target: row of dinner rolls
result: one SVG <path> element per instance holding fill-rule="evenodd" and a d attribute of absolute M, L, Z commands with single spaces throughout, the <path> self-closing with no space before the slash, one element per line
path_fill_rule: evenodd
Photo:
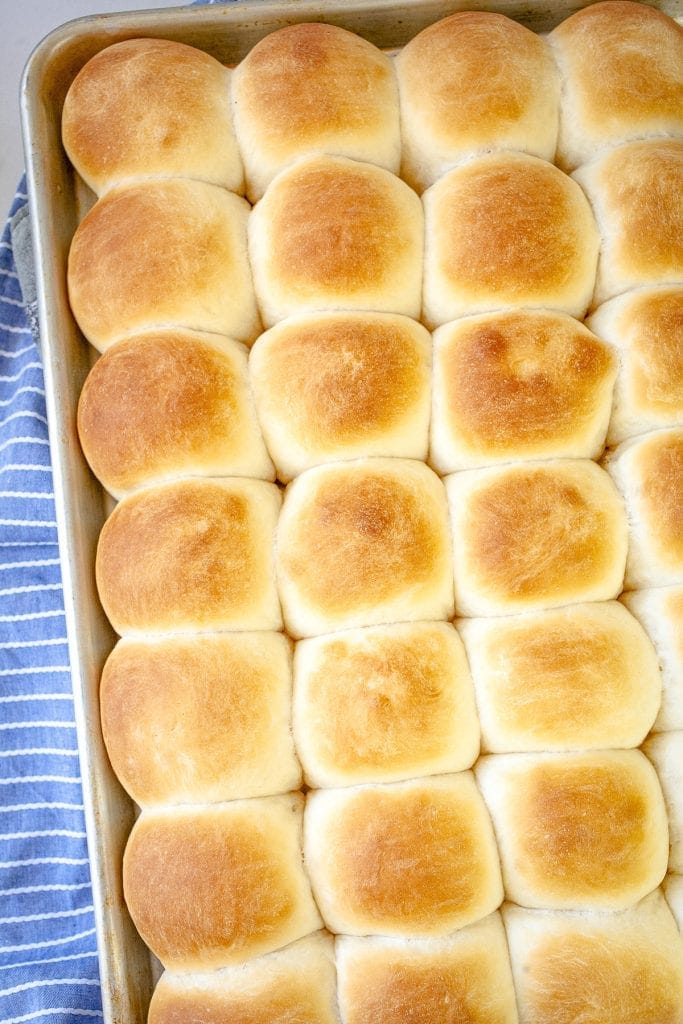
<path fill-rule="evenodd" d="M 75 168 L 98 195 L 137 178 L 158 175 L 198 179 L 246 194 L 251 202 L 259 200 L 274 177 L 298 156 L 321 151 L 372 163 L 400 175 L 420 192 L 465 158 L 494 150 L 518 150 L 572 170 L 606 147 L 640 138 L 681 133 L 680 74 L 683 44 L 675 22 L 643 5 L 619 0 L 595 5 L 567 19 L 545 40 L 500 14 L 467 11 L 443 19 L 416 35 L 393 60 L 363 38 L 336 26 L 320 24 L 293 25 L 259 40 L 232 73 L 204 52 L 166 40 L 126 40 L 101 51 L 76 77 L 65 100 L 62 129 L 65 146 Z"/>

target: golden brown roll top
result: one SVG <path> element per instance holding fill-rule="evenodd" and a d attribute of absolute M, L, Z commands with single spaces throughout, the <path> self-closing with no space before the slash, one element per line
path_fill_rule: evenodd
<path fill-rule="evenodd" d="M 145 812 L 135 824 L 126 847 L 123 864 L 123 880 L 126 903 L 140 935 L 165 968 L 177 971 L 202 971 L 237 964 L 279 948 L 320 928 L 321 922 L 302 866 L 301 837 L 303 798 L 299 793 L 193 808 L 169 808 Z"/>
<path fill-rule="evenodd" d="M 427 456 L 431 373 L 431 340 L 425 328 L 407 317 L 392 314 L 329 313 L 304 314 L 284 321 L 261 336 L 250 353 L 250 376 L 261 426 L 281 480 L 287 481 L 302 471 L 320 463 L 366 456 L 390 456 L 424 460 Z"/>
<path fill-rule="evenodd" d="M 494 911 L 503 899 L 499 863 L 491 823 L 471 772 L 383 785 L 316 791 L 308 794 L 304 827 L 305 864 L 322 917 L 330 930 L 351 935 L 420 936 L 443 936 Z"/>
<path fill-rule="evenodd" d="M 433 409 L 431 425 L 430 462 L 441 473 L 519 460 L 559 457 L 596 458 L 602 453 L 610 414 L 616 360 L 610 348 L 568 315 L 537 311 L 516 311 L 467 317 L 442 326 L 434 333 Z"/>
<path fill-rule="evenodd" d="M 245 200 L 221 188 L 200 182 L 180 179 L 156 179 L 112 190 L 92 208 L 75 230 L 68 259 L 68 296 L 74 316 L 87 339 L 102 352 L 121 337 L 149 329 L 169 326 L 221 334 L 250 343 L 260 330 L 247 254 L 246 231 L 249 207 Z"/>
<path fill-rule="evenodd" d="M 587 321 L 587 326 L 616 349 L 619 365 L 614 394 L 614 403 L 607 436 L 607 444 L 614 445 L 628 438 L 659 427 L 667 427 L 683 421 L 683 288 L 662 286 L 628 292 L 600 306 Z"/>
<path fill-rule="evenodd" d="M 319 310 L 369 310 L 399 313 L 418 319 L 420 310 L 422 281 L 423 215 L 419 197 L 402 181 L 385 169 L 340 157 L 314 156 L 301 159 L 278 175 L 252 213 L 249 222 L 249 248 L 257 298 L 263 322 L 268 327 L 293 314 Z"/>
<path fill-rule="evenodd" d="M 611 0 L 594 4 L 564 20 L 548 37 L 560 71 L 562 83 L 557 161 L 563 169 L 572 170 L 592 157 L 598 149 L 653 135 L 683 134 L 683 30 L 674 20 L 646 5 L 625 0 Z"/>
<path fill-rule="evenodd" d="M 281 497 L 275 485 L 260 481 L 234 478 L 219 480 L 186 480 L 147 489 L 127 497 L 117 506 L 100 533 L 96 559 L 96 576 L 100 600 L 113 627 L 121 635 L 222 630 L 279 629 L 282 623 L 274 576 L 273 544 Z"/>
<path fill-rule="evenodd" d="M 434 1023 L 445 1021 L 461 1024 L 519 1024 L 505 934 L 499 914 L 495 913 L 443 939 L 420 939 L 406 940 L 382 937 L 340 937 L 336 942 L 340 1006 L 345 1024 L 404 1024 L 408 1021 Z"/>
<path fill-rule="evenodd" d="M 577 602 L 610 600 L 621 592 L 626 557 L 627 531 L 623 503 L 607 473 L 589 460 L 551 460 L 541 463 L 531 463 L 456 473 L 445 480 L 450 506 L 455 576 L 456 611 L 463 616 L 499 615 L 571 604 Z"/>
<path fill-rule="evenodd" d="M 652 726 L 660 706 L 661 682 L 657 656 L 643 628 L 618 602 L 577 605 L 567 608 L 496 619 L 464 619 L 457 624 L 466 648 L 474 682 L 481 725 L 483 751 L 495 753 L 634 747 L 641 743 Z"/>
<path fill-rule="evenodd" d="M 106 47 L 89 60 L 73 80 L 65 98 L 62 119 L 62 140 L 70 160 L 81 176 L 98 195 L 135 178 L 178 177 L 202 180 L 238 192 L 243 192 L 243 170 L 231 121 L 229 70 L 205 52 L 185 44 L 163 39 L 129 39 Z"/>
<path fill-rule="evenodd" d="M 400 160 L 400 142 L 398 92 L 391 60 L 374 46 L 356 34 L 332 25 L 305 22 L 278 30 L 259 40 L 237 67 L 233 79 L 235 126 L 245 166 L 248 197 L 253 203 L 260 199 L 273 177 L 296 158 L 317 151 L 349 157 L 398 171 Z"/>
<path fill-rule="evenodd" d="M 402 145 L 401 176 L 419 192 L 433 184 L 444 172 L 467 156 L 497 149 L 522 151 L 552 162 L 554 157 L 558 126 L 559 81 L 547 44 L 536 34 L 503 15 L 485 12 L 464 12 L 441 19 L 418 34 L 397 54 L 396 65 L 401 103 Z"/>
<path fill-rule="evenodd" d="M 656 431 L 626 442 L 615 450 L 606 463 L 607 468 L 624 498 L 629 520 L 629 546 L 624 589 L 629 590 L 683 583 L 683 426 L 675 429 Z"/>
<path fill-rule="evenodd" d="M 454 628 L 448 623 L 407 623 L 350 630 L 299 642 L 296 647 L 294 669 L 294 735 L 309 786 L 332 787 L 367 782 L 386 782 L 465 769 L 472 766 L 479 751 L 479 728 L 470 673 L 462 644 Z"/>
<path fill-rule="evenodd" d="M 590 207 L 579 186 L 551 164 L 521 153 L 501 153 L 474 159 L 447 173 L 424 194 L 425 222 L 425 260 L 423 321 L 433 328 L 461 316 L 498 309 L 526 307 L 544 307 L 582 318 L 588 308 L 594 289 L 599 237 Z"/>
<path fill-rule="evenodd" d="M 293 637 L 311 636 L 339 629 L 392 622 L 450 618 L 453 610 L 452 572 L 446 497 L 441 481 L 423 464 L 416 461 L 374 458 L 321 466 L 307 471 L 289 485 L 278 524 L 277 555 L 278 584 L 286 627 Z"/>
<path fill-rule="evenodd" d="M 618 147 L 576 171 L 573 177 L 582 187 L 590 200 L 601 236 L 601 245 L 593 307 L 629 289 L 641 286 L 681 282 L 683 278 L 683 205 L 680 200 L 683 189 L 683 140 L 663 140 L 635 142 Z"/>
<path fill-rule="evenodd" d="M 669 825 L 669 840 L 670 844 L 669 871 L 683 875 L 683 731 L 673 731 L 652 736 L 644 743 L 643 750 L 656 769 L 665 799 Z"/>
<path fill-rule="evenodd" d="M 106 351 L 91 370 L 80 395 L 77 424 L 80 442 L 93 473 L 116 498 L 131 490 L 178 476 L 246 476 L 273 480 L 274 472 L 259 428 L 249 388 L 246 350 L 238 343 L 213 335 L 169 329 L 127 338 Z"/>
<path fill-rule="evenodd" d="M 652 765 L 640 751 L 606 750 L 586 753 L 490 755 L 479 760 L 474 771 L 493 821 L 501 859 L 506 896 L 515 903 L 532 908 L 618 910 L 628 907 L 656 888 L 665 876 L 669 849 L 666 809 L 660 785 Z"/>
<path fill-rule="evenodd" d="M 617 914 L 579 914 L 530 911 L 507 904 L 503 909 L 518 1003 L 520 1024 L 626 1024 L 680 1024 L 683 1001 L 683 943 L 661 893 L 657 891 L 636 906 Z"/>
<path fill-rule="evenodd" d="M 662 674 L 662 702 L 653 730 L 659 732 L 683 728 L 683 585 L 625 593 L 621 598 L 622 602 L 644 627 L 656 649 Z"/>
<path fill-rule="evenodd" d="M 172 637 L 151 642 L 121 640 L 105 663 L 100 688 L 100 708 L 103 734 L 109 757 L 119 780 L 139 806 L 208 803 L 281 793 L 300 788 L 301 774 L 291 736 L 291 645 L 281 633 L 241 633 Z"/>

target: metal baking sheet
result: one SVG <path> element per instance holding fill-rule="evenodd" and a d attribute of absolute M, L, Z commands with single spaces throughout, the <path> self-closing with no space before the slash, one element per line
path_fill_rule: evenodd
<path fill-rule="evenodd" d="M 99 675 L 104 661 L 116 639 L 101 609 L 94 584 L 94 560 L 97 538 L 109 508 L 108 499 L 88 469 L 79 447 L 75 426 L 78 397 L 94 355 L 78 330 L 69 307 L 66 290 L 66 262 L 70 241 L 87 201 L 87 191 L 69 165 L 60 142 L 61 109 L 68 86 L 85 62 L 107 45 L 131 37 L 158 36 L 197 46 L 227 64 L 236 64 L 265 34 L 298 21 L 325 21 L 355 31 L 382 48 L 397 49 L 427 25 L 457 10 L 488 10 L 506 14 L 535 31 L 546 32 L 591 0 L 388 0 L 241 0 L 224 6 L 188 7 L 89 17 L 70 22 L 50 34 L 34 51 L 25 69 L 20 95 L 36 265 L 47 405 L 68 628 L 99 951 L 105 1024 L 145 1024 L 155 971 L 148 952 L 131 923 L 123 901 L 120 866 L 125 843 L 135 816 L 135 808 L 112 774 L 101 737 L 98 704 Z M 652 5 L 675 17 L 683 17 L 683 0 L 661 0 Z"/>

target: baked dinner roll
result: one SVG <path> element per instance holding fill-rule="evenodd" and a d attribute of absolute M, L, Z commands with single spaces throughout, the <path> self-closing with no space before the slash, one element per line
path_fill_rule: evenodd
<path fill-rule="evenodd" d="M 672 426 L 683 421 L 683 288 L 662 286 L 628 292 L 600 306 L 586 323 L 588 327 L 615 347 L 620 365 L 614 389 L 614 403 L 607 436 L 607 444 L 614 445 L 628 438 L 659 427 Z"/>
<path fill-rule="evenodd" d="M 595 458 L 602 454 L 610 413 L 616 360 L 610 349 L 569 315 L 539 311 L 515 311 L 467 317 L 440 327 L 434 334 L 433 411 L 431 426 L 430 462 L 440 473 L 524 459 L 556 457 Z"/>
<path fill-rule="evenodd" d="M 296 158 L 314 152 L 336 154 L 379 165 L 397 173 L 401 151 L 397 86 L 391 59 L 360 36 L 333 25 L 306 23 L 291 25 L 267 35 L 256 44 L 238 66 L 233 77 L 234 114 L 236 130 L 245 165 L 248 197 L 253 203 L 260 199 L 273 177 Z"/>
<path fill-rule="evenodd" d="M 645 628 L 656 649 L 661 670 L 663 688 L 661 707 L 653 728 L 655 732 L 683 729 L 683 586 L 632 592 L 622 595 L 621 601 Z"/>
<path fill-rule="evenodd" d="M 664 879 L 663 888 L 666 900 L 680 930 L 683 934 L 683 876 L 670 874 Z"/>
<path fill-rule="evenodd" d="M 545 307 L 582 318 L 588 308 L 594 288 L 599 238 L 590 206 L 578 185 L 552 165 L 533 156 L 511 153 L 496 153 L 472 160 L 446 174 L 424 194 L 425 224 L 425 257 L 423 319 L 432 328 L 464 315 L 512 307 Z"/>
<path fill-rule="evenodd" d="M 139 805 L 214 803 L 237 798 L 263 796 L 295 790 L 301 785 L 301 770 L 295 756 L 291 733 L 291 653 L 289 641 L 280 633 L 205 634 L 200 637 L 171 637 L 151 642 L 122 640 L 113 650 L 104 667 L 100 689 L 100 707 L 104 739 L 112 766 L 125 789 Z"/>
<path fill-rule="evenodd" d="M 602 239 L 593 304 L 593 308 L 616 295 L 634 287 L 683 281 L 683 205 L 680 200 L 683 189 L 683 140 L 660 140 L 631 143 L 617 148 L 576 171 L 573 176 L 587 194 L 593 208 Z"/>
<path fill-rule="evenodd" d="M 111 191 L 90 210 L 74 233 L 68 260 L 68 290 L 72 312 L 85 337 L 101 352 L 121 337 L 150 329 L 170 326 L 221 334 L 250 343 L 260 330 L 247 254 L 246 230 L 249 208 L 246 201 L 221 188 L 196 181 L 177 179 L 147 181 Z"/>
<path fill-rule="evenodd" d="M 683 582 L 683 426 L 675 429 L 656 431 L 620 444 L 605 465 L 624 497 L 629 520 L 629 548 L 626 566 L 625 590 L 634 590 Z"/>
<path fill-rule="evenodd" d="M 419 193 L 436 181 L 445 171 L 469 155 L 489 152 L 493 149 L 520 150 L 552 162 L 555 155 L 558 125 L 559 81 L 546 41 L 516 22 L 499 14 L 479 12 L 456 13 L 431 25 L 412 39 L 395 57 L 401 104 L 403 145 L 401 174 Z"/>
<path fill-rule="evenodd" d="M 648 6 L 623 0 L 593 4 L 565 20 L 548 36 L 561 76 L 562 83 L 557 161 L 561 167 L 571 170 L 590 159 L 599 148 L 653 135 L 683 133 L 683 33 L 674 20 Z"/>
<path fill-rule="evenodd" d="M 332 787 L 367 782 L 386 782 L 470 768 L 479 753 L 479 727 L 472 684 L 463 645 L 452 625 L 445 623 L 406 623 L 395 625 L 360 628 L 302 641 L 296 646 L 294 668 L 294 736 L 309 786 Z"/>
<path fill-rule="evenodd" d="M 643 750 L 656 769 L 665 799 L 668 815 L 670 848 L 669 871 L 683 875 L 683 731 L 657 734 L 649 738 L 643 746 Z"/>
<path fill-rule="evenodd" d="M 476 777 L 495 826 L 507 898 L 522 906 L 546 909 L 593 909 L 618 910 L 629 906 L 657 887 L 666 873 L 668 850 L 668 826 L 663 796 L 655 771 L 640 750 L 605 751 L 567 754 L 521 754 L 491 755 L 480 759 L 476 767 Z"/>
<path fill-rule="evenodd" d="M 80 443 L 94 475 L 117 499 L 132 489 L 180 476 L 246 476 L 273 480 L 275 474 L 259 428 L 249 388 L 246 351 L 243 346 L 226 338 L 181 330 L 170 329 L 133 336 L 111 347 L 94 365 L 80 394 L 77 425 Z"/>
<path fill-rule="evenodd" d="M 228 630 L 279 629 L 282 623 L 273 570 L 273 540 L 281 499 L 276 485 L 248 479 L 186 480 L 139 491 L 120 502 L 101 530 L 96 557 L 96 578 L 100 599 L 111 624 L 120 635 Z"/>
<path fill-rule="evenodd" d="M 403 314 L 418 319 L 420 314 L 423 237 L 423 214 L 419 199 L 405 183 L 385 169 L 340 157 L 319 155 L 304 158 L 277 175 L 249 219 L 249 246 L 256 293 L 264 325 L 268 328 L 289 315 L 318 310 L 370 310 Z"/>
<path fill-rule="evenodd" d="M 590 460 L 555 460 L 456 473 L 445 480 L 450 507 L 455 573 L 456 612 L 464 616 L 500 615 L 570 604 L 581 601 L 603 601 L 616 597 L 622 588 L 627 542 L 626 520 L 622 500 L 607 474 Z"/>
<path fill-rule="evenodd" d="M 452 573 L 446 497 L 442 483 L 428 467 L 417 461 L 375 458 L 320 466 L 307 471 L 288 486 L 278 524 L 276 557 L 279 590 L 287 631 L 298 638 L 356 626 L 425 619 L 448 619 L 453 613 Z"/>
<path fill-rule="evenodd" d="M 674 921 L 660 892 L 655 892 L 636 906 L 617 914 L 580 914 L 528 911 L 507 904 L 503 910 L 518 1003 L 520 1024 L 629 1024 L 680 1024 L 683 1001 L 683 945 Z"/>
<path fill-rule="evenodd" d="M 123 861 L 124 894 L 133 922 L 147 945 L 167 969 L 178 971 L 204 971 L 241 963 L 284 946 L 318 929 L 321 923 L 300 859 L 303 797 L 299 793 L 192 808 L 167 808 L 145 812 L 137 821 L 128 840 Z"/>
<path fill-rule="evenodd" d="M 208 54 L 184 44 L 163 39 L 130 39 L 108 46 L 90 59 L 73 80 L 65 98 L 62 119 L 62 140 L 69 158 L 80 175 L 98 195 L 132 179 L 159 176 L 199 179 L 238 192 L 243 191 L 243 169 L 230 119 L 230 71 Z"/>
<path fill-rule="evenodd" d="M 332 938 L 321 931 L 281 949 L 238 966 L 201 974 L 163 974 L 153 994 L 149 1009 L 148 1024 L 200 1024 L 283 1024 L 290 1021 L 300 1024 L 340 1024 L 336 1001 L 334 950 Z"/>
<path fill-rule="evenodd" d="M 304 822 L 304 852 L 306 868 L 321 913 L 329 930 L 354 935 L 377 934 L 396 937 L 443 936 L 494 911 L 503 899 L 500 869 L 491 823 L 471 771 L 384 785 L 314 791 L 308 794 Z"/>
<path fill-rule="evenodd" d="M 336 942 L 340 1010 L 345 1024 L 405 1024 L 409 1022 L 451 1022 L 459 1024 L 517 1024 L 518 1020 L 505 934 L 499 914 L 495 913 L 443 939 L 403 939 L 379 937 L 339 937 Z"/>
<path fill-rule="evenodd" d="M 498 619 L 461 620 L 457 625 L 465 644 L 475 686 L 482 733 L 482 749 L 494 753 L 634 747 L 642 742 L 654 722 L 660 705 L 661 682 L 657 656 L 642 626 L 617 602 L 586 604 Z"/>
<path fill-rule="evenodd" d="M 287 481 L 304 470 L 320 463 L 369 455 L 390 456 L 427 460 L 430 407 L 431 369 L 431 339 L 425 328 L 407 317 L 390 314 L 326 312 L 300 315 L 282 322 L 258 338 L 250 356 L 250 375 L 261 426 L 281 480 Z"/>

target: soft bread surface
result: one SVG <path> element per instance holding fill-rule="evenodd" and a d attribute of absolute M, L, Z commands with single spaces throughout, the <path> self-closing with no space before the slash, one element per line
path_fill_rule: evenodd
<path fill-rule="evenodd" d="M 653 135 L 683 133 L 683 30 L 674 20 L 644 4 L 618 0 L 593 4 L 565 19 L 548 37 L 561 74 L 562 85 L 557 163 L 565 169 L 572 170 L 592 157 L 597 149 Z"/>
<path fill-rule="evenodd" d="M 357 34 L 332 25 L 303 23 L 274 31 L 256 44 L 238 66 L 233 79 L 236 130 L 244 160 L 248 197 L 253 203 L 260 199 L 273 177 L 296 158 L 314 152 L 325 152 L 374 163 L 397 173 L 400 161 L 400 140 L 398 93 L 391 59 Z"/>
<path fill-rule="evenodd" d="M 467 317 L 440 327 L 434 334 L 433 414 L 431 424 L 430 463 L 441 473 L 525 459 L 561 457 L 596 458 L 602 453 L 611 409 L 612 391 L 617 362 L 610 348 L 568 315 L 535 311 L 516 311 Z"/>
<path fill-rule="evenodd" d="M 683 585 L 625 593 L 620 600 L 642 624 L 654 645 L 658 656 L 662 678 L 662 704 L 652 731 L 659 732 L 683 728 Z"/>
<path fill-rule="evenodd" d="M 300 793 L 193 808 L 170 808 L 146 813 L 137 820 L 126 846 L 123 863 L 124 894 L 129 911 L 142 938 L 166 968 L 181 971 L 209 970 L 240 963 L 281 947 L 319 928 L 321 923 L 301 862 L 301 814 L 304 800 Z"/>
<path fill-rule="evenodd" d="M 519 150 L 552 162 L 557 139 L 559 90 L 558 76 L 546 43 L 539 36 L 503 15 L 485 12 L 462 12 L 446 17 L 420 32 L 397 54 L 396 63 L 402 113 L 402 177 L 419 192 L 431 185 L 447 170 L 466 156 L 495 149 Z"/>
<path fill-rule="evenodd" d="M 410 623 L 357 629 L 298 642 L 295 653 L 294 720 L 295 740 L 309 786 L 330 787 L 367 782 L 385 782 L 470 768 L 479 752 L 479 728 L 471 679 L 463 646 L 453 627 L 446 623 Z"/>
<path fill-rule="evenodd" d="M 314 791 L 308 794 L 304 827 L 305 866 L 321 913 L 329 930 L 352 935 L 377 934 L 388 936 L 443 936 L 494 911 L 502 900 L 502 889 L 499 864 L 491 822 L 471 772 L 383 785 Z"/>
<path fill-rule="evenodd" d="M 425 328 L 409 318 L 391 314 L 355 313 L 319 313 L 296 316 L 281 322 L 258 339 L 249 357 L 250 375 L 261 426 L 281 480 L 288 481 L 302 471 L 320 463 L 366 456 L 390 456 L 426 460 L 430 409 L 431 340 Z"/>
<path fill-rule="evenodd" d="M 273 544 L 281 497 L 275 485 L 255 480 L 228 478 L 221 480 L 185 480 L 139 491 L 120 502 L 101 530 L 96 557 L 96 578 L 100 599 L 111 624 L 120 635 L 129 634 L 282 628 L 281 613 L 276 591 L 273 562 Z"/>
<path fill-rule="evenodd" d="M 641 625 L 617 602 L 593 603 L 505 618 L 461 620 L 457 625 L 465 644 L 474 681 L 482 732 L 482 749 L 492 753 L 634 747 L 642 743 L 659 710 L 662 689 L 657 654 Z"/>
<path fill-rule="evenodd" d="M 615 347 L 619 362 L 619 368 L 614 391 L 614 403 L 607 436 L 608 444 L 613 445 L 631 437 L 659 427 L 672 426 L 683 421 L 683 288 L 662 286 L 631 291 L 600 306 L 587 321 L 588 328 Z"/>
<path fill-rule="evenodd" d="M 467 471 L 450 476 L 445 480 L 450 505 L 455 573 L 456 611 L 463 616 L 498 615 L 564 605 L 586 600 L 608 600 L 617 596 L 622 588 L 627 541 L 626 519 L 622 502 L 607 473 L 588 460 L 551 460 L 543 462 Z"/>
<path fill-rule="evenodd" d="M 340 1005 L 345 1024 L 404 1024 L 408 1021 L 423 1024 L 442 1022 L 457 1024 L 517 1024 L 518 1020 L 505 934 L 500 916 L 496 913 L 443 939 L 411 940 L 376 937 L 340 937 L 336 942 Z"/>
<path fill-rule="evenodd" d="M 664 894 L 668 905 L 676 921 L 680 932 L 683 934 L 683 876 L 669 874 L 664 881 L 663 886 Z"/>
<path fill-rule="evenodd" d="M 643 750 L 656 769 L 662 788 L 667 808 L 670 846 L 669 871 L 683 875 L 683 731 L 674 731 L 660 734 L 650 737 L 643 746 Z"/>
<path fill-rule="evenodd" d="M 232 125 L 230 107 L 230 71 L 205 52 L 182 43 L 161 39 L 131 39 L 108 46 L 88 61 L 71 84 L 64 103 L 62 119 L 62 139 L 69 158 L 82 177 L 97 194 L 135 178 L 180 177 L 203 180 L 237 192 L 243 191 L 243 170 Z"/>
<path fill-rule="evenodd" d="M 256 292 L 263 321 L 267 328 L 289 315 L 317 310 L 366 310 L 397 313 L 419 318 L 422 282 L 423 214 L 419 199 L 405 183 L 385 169 L 344 158 L 320 155 L 302 159 L 276 176 L 249 219 L 249 248 Z"/>
<path fill-rule="evenodd" d="M 442 483 L 431 470 L 418 461 L 376 458 L 316 467 L 301 475 L 288 487 L 278 524 L 277 557 L 278 584 L 287 631 L 296 638 L 311 636 L 343 628 L 409 620 L 449 618 L 453 610 L 452 574 L 446 497 Z"/>
<path fill-rule="evenodd" d="M 285 1024 L 340 1024 L 336 1005 L 334 949 L 332 938 L 321 931 L 291 944 L 284 949 L 253 960 L 243 965 L 203 974 L 184 975 L 164 973 L 155 989 L 149 1009 L 148 1024 Z"/>
<path fill-rule="evenodd" d="M 301 770 L 295 756 L 291 733 L 291 645 L 281 633 L 241 633 L 175 637 L 152 642 L 120 641 L 104 666 L 100 690 L 102 729 L 109 757 L 121 783 L 139 805 L 207 803 L 275 794 L 297 789 L 301 783 Z"/>
<path fill-rule="evenodd" d="M 683 943 L 670 912 L 660 892 L 656 892 L 628 910 L 615 914 L 582 914 L 534 912 L 507 905 L 503 909 L 518 1003 L 520 1024 L 638 1024 L 680 1024 L 683 1001 Z"/>
<path fill-rule="evenodd" d="M 505 308 L 545 307 L 581 318 L 589 306 L 594 288 L 599 240 L 596 224 L 585 196 L 577 184 L 552 165 L 537 158 L 517 153 L 500 153 L 474 159 L 447 173 L 424 194 L 425 222 L 425 261 L 423 321 L 432 328 L 461 316 Z"/>
<path fill-rule="evenodd" d="M 653 767 L 639 750 L 606 750 L 590 753 L 489 755 L 478 762 L 475 773 L 495 827 L 507 898 L 523 906 L 546 909 L 590 909 L 617 910 L 625 908 L 658 887 L 666 871 L 669 848 L 666 811 L 660 786 Z"/>
<path fill-rule="evenodd" d="M 86 338 L 101 352 L 125 335 L 168 325 L 221 334 L 250 343 L 260 330 L 247 254 L 246 231 L 249 207 L 245 200 L 223 189 L 202 182 L 178 179 L 156 179 L 113 190 L 95 205 L 78 226 L 72 240 L 68 262 L 68 292 L 73 315 Z"/>
<path fill-rule="evenodd" d="M 217 336 L 172 329 L 134 336 L 111 347 L 94 365 L 81 392 L 78 409 L 78 430 L 81 446 L 95 475 L 112 495 L 119 498 L 132 489 L 180 476 L 243 476 L 274 479 L 274 471 L 263 442 L 249 390 L 246 351 L 242 345 Z"/>

